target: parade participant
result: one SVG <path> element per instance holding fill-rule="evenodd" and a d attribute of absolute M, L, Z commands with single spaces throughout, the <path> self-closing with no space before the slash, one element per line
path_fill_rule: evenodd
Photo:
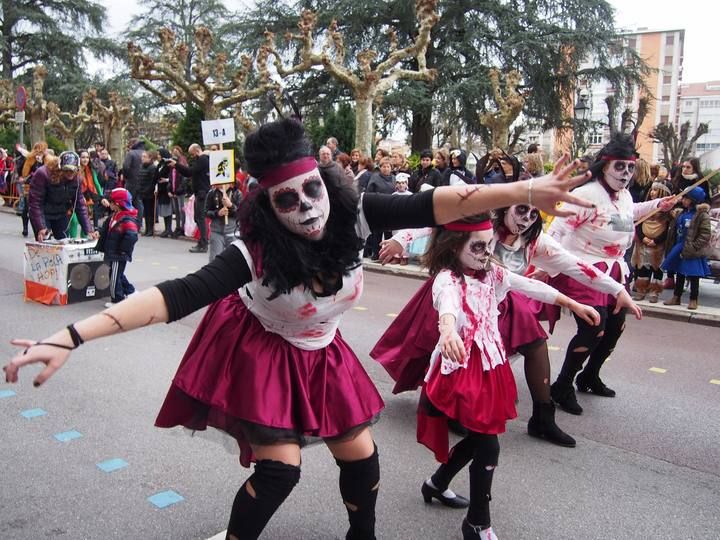
<path fill-rule="evenodd" d="M 125 275 L 126 266 L 132 259 L 133 250 L 138 238 L 137 211 L 133 206 L 130 193 L 123 188 L 116 188 L 109 193 L 110 209 L 112 213 L 103 225 L 96 249 L 98 251 L 104 253 L 104 261 L 110 263 L 111 271 L 110 291 L 111 301 L 104 306 L 109 307 L 120 302 L 135 291 L 135 287 L 129 282 Z"/>
<path fill-rule="evenodd" d="M 659 207 L 666 211 L 675 204 L 672 197 L 634 203 L 627 188 L 633 177 L 637 155 L 633 137 L 619 133 L 613 135 L 609 143 L 599 151 L 590 170 L 593 176 L 592 180 L 574 192 L 593 201 L 595 207 L 588 209 L 573 208 L 578 213 L 571 217 L 553 219 L 548 232 L 569 252 L 594 266 L 622 284 L 626 283 L 629 270 L 624 258 L 625 251 L 632 245 L 635 230 L 633 222 Z M 615 347 L 625 327 L 626 310 L 618 307 L 616 298 L 611 295 L 600 293 L 564 274 L 550 279 L 549 283 L 578 302 L 594 306 L 602 316 L 601 324 L 595 327 L 576 317 L 577 332 L 568 345 L 564 362 L 556 381 L 551 386 L 551 394 L 555 402 L 567 412 L 578 415 L 583 413 L 572 386 L 574 381 L 579 391 L 606 397 L 614 397 L 616 392 L 605 385 L 600 377 L 600 369 Z"/>
<path fill-rule="evenodd" d="M 46 239 L 51 231 L 54 238 L 58 240 L 66 238 L 72 214 L 76 213 L 83 232 L 87 235 L 97 238 L 89 218 L 85 199 L 81 190 L 81 179 L 78 173 L 79 163 L 79 156 L 73 152 L 63 152 L 58 158 L 54 156 L 46 156 L 44 160 L 45 165 L 37 169 L 33 176 L 29 197 L 30 219 L 37 234 L 37 240 L 42 241 Z"/>
<path fill-rule="evenodd" d="M 515 418 L 516 387 L 510 364 L 507 360 L 498 326 L 498 304 L 512 287 L 538 300 L 567 307 L 589 324 L 598 324 L 600 315 L 590 307 L 579 304 L 543 283 L 514 274 L 490 262 L 495 243 L 492 223 L 488 217 L 477 217 L 447 224 L 435 230 L 423 261 L 432 276 L 396 318 L 371 353 L 398 383 L 394 391 L 414 390 L 424 381 L 417 413 L 417 440 L 433 451 L 437 460 L 442 463 L 433 476 L 423 483 L 421 491 L 426 504 L 434 498 L 452 508 L 469 508 L 462 525 L 463 539 L 496 539 L 491 526 L 489 506 L 493 473 L 498 464 L 499 448 L 497 435 L 504 432 L 506 421 Z M 470 501 L 449 490 L 450 481 L 470 462 Z M 469 433 L 449 451 L 448 420 L 457 420 Z"/>
<path fill-rule="evenodd" d="M 637 278 L 635 282 L 636 290 L 634 300 L 639 301 L 648 296 L 649 302 L 656 303 L 663 290 L 663 271 L 660 266 L 663 260 L 670 216 L 664 212 L 659 212 L 637 225 L 632 258 L 632 265 L 636 270 Z M 646 200 L 653 200 L 671 195 L 670 189 L 663 182 L 653 182 L 647 194 Z"/>
<path fill-rule="evenodd" d="M 558 200 L 588 204 L 568 192 L 585 178 L 568 178 L 573 166 L 560 159 L 553 173 L 530 183 L 519 182 L 508 186 L 442 188 L 404 198 L 365 193 L 361 199 L 331 168 L 321 174 L 312 155 L 312 146 L 299 122 L 287 119 L 265 125 L 246 137 L 244 152 L 250 174 L 259 180 L 260 188 L 253 191 L 242 205 L 239 223 L 242 237 L 202 270 L 143 291 L 101 313 L 71 325 L 42 341 L 14 340 L 15 345 L 26 348 L 5 367 L 7 382 L 17 382 L 19 368 L 37 362 L 47 366 L 33 381 L 40 386 L 67 361 L 70 351 L 86 341 L 160 322 L 175 321 L 211 303 L 187 350 L 155 425 L 162 427 L 182 425 L 195 430 L 216 427 L 234 436 L 241 449 L 241 463 L 247 467 L 254 460 L 255 470 L 238 492 L 230 514 L 229 540 L 256 538 L 299 480 L 301 448 L 310 436 L 323 438 L 340 467 L 340 492 L 346 504 L 350 524 L 347 539 L 375 539 L 375 504 L 379 481 L 378 455 L 369 427 L 383 407 L 382 400 L 358 359 L 337 331 L 341 314 L 358 302 L 364 284 L 359 252 L 370 227 L 385 229 L 442 224 L 498 206 L 505 206 L 533 199 L 543 209 L 553 211 Z"/>
<path fill-rule="evenodd" d="M 675 216 L 669 227 L 667 242 L 668 253 L 662 264 L 662 268 L 676 273 L 675 280 L 675 288 L 672 298 L 664 302 L 665 305 L 681 305 L 681 299 L 686 279 L 690 285 L 689 310 L 696 310 L 698 306 L 699 290 L 699 279 L 710 275 L 711 271 L 707 261 L 707 256 L 711 235 L 711 223 L 709 213 L 710 206 L 704 202 L 706 198 L 706 192 L 700 187 L 695 187 L 682 197 L 681 202 L 683 210 L 675 210 Z"/>
<path fill-rule="evenodd" d="M 534 270 L 553 275 L 563 274 L 601 293 L 615 297 L 617 309 L 630 308 L 639 320 L 641 312 L 622 285 L 569 252 L 543 231 L 538 209 L 531 205 L 521 204 L 497 210 L 494 217 L 495 241 L 494 256 L 508 271 L 518 275 L 526 275 Z M 533 403 L 533 410 L 527 429 L 529 435 L 566 447 L 575 447 L 576 441 L 558 427 L 555 421 L 555 409 L 550 393 L 550 365 L 546 334 L 539 321 L 547 315 L 542 303 L 534 302 L 519 292 L 511 291 L 499 305 L 500 314 L 498 324 L 504 347 L 508 357 L 518 352 L 523 356 L 525 376 Z M 498 158 L 508 162 L 503 167 L 511 176 L 506 177 L 507 182 L 518 181 L 519 167 L 512 165 L 512 157 L 504 156 L 496 151 L 488 154 L 479 160 L 476 172 L 477 178 L 483 178 Z M 384 263 L 391 257 L 397 258 L 402 248 L 419 239 L 419 235 L 411 231 L 400 231 L 381 250 L 381 259 Z M 557 314 L 550 313 L 553 328 Z"/>

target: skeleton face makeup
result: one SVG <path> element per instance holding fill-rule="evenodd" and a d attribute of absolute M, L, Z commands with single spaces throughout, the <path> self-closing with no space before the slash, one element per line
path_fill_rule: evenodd
<path fill-rule="evenodd" d="M 608 187 L 613 191 L 618 192 L 625 188 L 627 188 L 634 175 L 636 166 L 634 161 L 626 160 L 612 160 L 607 163 L 603 169 L 604 180 Z"/>
<path fill-rule="evenodd" d="M 317 168 L 294 177 L 268 189 L 273 209 L 276 216 L 288 230 L 300 236 L 313 240 L 319 240 L 323 237 L 330 210 L 329 198 L 323 181 Z"/>
<path fill-rule="evenodd" d="M 490 263 L 490 258 L 494 251 L 494 231 L 492 229 L 483 231 L 472 231 L 468 240 L 462 249 L 459 255 L 459 259 L 464 268 L 475 270 L 488 270 Z"/>
<path fill-rule="evenodd" d="M 504 225 L 512 235 L 518 235 L 523 233 L 531 226 L 532 226 L 539 217 L 539 211 L 534 207 L 522 204 L 524 205 L 514 205 L 507 209 L 504 218 Z"/>

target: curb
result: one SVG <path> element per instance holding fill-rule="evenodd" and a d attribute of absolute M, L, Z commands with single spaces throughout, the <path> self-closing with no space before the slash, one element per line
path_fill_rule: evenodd
<path fill-rule="evenodd" d="M 660 306 L 646 302 L 640 302 L 638 305 L 642 308 L 644 316 L 707 326 L 714 327 L 720 327 L 720 316 L 712 313 L 694 312 L 689 312 L 684 308 L 670 308 Z M 429 278 L 427 272 L 417 269 L 417 267 L 406 267 L 395 265 L 390 266 L 364 260 L 363 267 L 368 271 L 376 273 L 393 275 L 421 280 Z"/>

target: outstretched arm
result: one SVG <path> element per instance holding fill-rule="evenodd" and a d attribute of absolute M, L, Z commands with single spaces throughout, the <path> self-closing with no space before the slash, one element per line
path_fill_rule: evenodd
<path fill-rule="evenodd" d="M 177 320 L 229 294 L 251 279 L 251 272 L 240 250 L 233 244 L 212 262 L 198 271 L 183 278 L 167 281 L 134 295 L 102 312 L 91 316 L 72 325 L 77 333 L 74 341 L 69 328 L 61 330 L 39 342 L 26 339 L 15 339 L 10 343 L 26 349 L 17 355 L 4 367 L 6 382 L 15 383 L 18 379 L 18 372 L 21 367 L 36 363 L 45 364 L 45 368 L 34 380 L 35 386 L 39 386 L 65 364 L 72 350 L 84 342 L 158 323 Z"/>

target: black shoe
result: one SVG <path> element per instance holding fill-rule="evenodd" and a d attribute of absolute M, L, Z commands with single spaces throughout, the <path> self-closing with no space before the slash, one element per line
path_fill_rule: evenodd
<path fill-rule="evenodd" d="M 22 231 L 22 236 L 27 238 L 29 235 L 29 233 L 27 229 L 26 229 Z"/>
<path fill-rule="evenodd" d="M 199 245 L 198 245 L 191 247 L 188 251 L 192 253 L 206 253 L 208 250 L 207 246 Z"/>
<path fill-rule="evenodd" d="M 146 232 L 141 236 L 146 237 L 152 237 L 154 236 L 153 232 Z"/>
<path fill-rule="evenodd" d="M 564 432 L 555 424 L 555 407 L 553 401 L 545 402 L 533 402 L 533 415 L 529 420 L 527 429 L 529 435 L 533 437 L 547 440 L 549 442 L 565 447 L 574 448 L 576 445 L 576 440 Z"/>
<path fill-rule="evenodd" d="M 455 498 L 448 498 L 444 496 L 441 491 L 427 484 L 427 482 L 423 482 L 421 489 L 421 491 L 424 501 L 429 504 L 431 503 L 433 498 L 437 499 L 441 504 L 450 508 L 458 509 L 467 508 L 470 503 L 468 499 L 456 494 Z"/>
<path fill-rule="evenodd" d="M 483 530 L 481 527 L 471 525 L 465 517 L 462 523 L 461 532 L 462 530 L 463 540 L 498 540 L 491 526 Z"/>
<path fill-rule="evenodd" d="M 599 396 L 606 397 L 616 397 L 616 392 L 605 385 L 599 377 L 590 377 L 581 372 L 576 378 L 576 384 L 578 391 L 586 393 L 592 393 Z"/>
<path fill-rule="evenodd" d="M 571 385 L 564 387 L 560 386 L 557 381 L 551 385 L 551 396 L 554 402 L 562 409 L 570 414 L 581 415 L 583 410 L 577 401 L 575 393 Z"/>
<path fill-rule="evenodd" d="M 158 236 L 161 238 L 165 238 L 169 237 L 171 233 L 169 231 L 165 230 Z"/>

